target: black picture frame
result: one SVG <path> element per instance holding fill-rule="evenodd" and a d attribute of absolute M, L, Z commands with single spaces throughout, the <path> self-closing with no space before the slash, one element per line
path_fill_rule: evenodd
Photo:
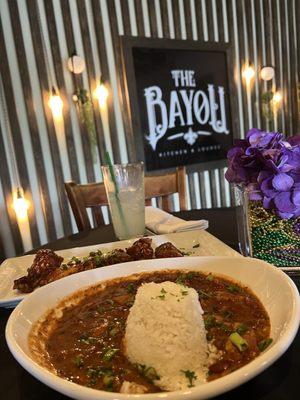
<path fill-rule="evenodd" d="M 236 90 L 234 82 L 233 56 L 230 44 L 226 43 L 199 42 L 188 40 L 158 39 L 134 37 L 121 37 L 122 61 L 123 75 L 124 79 L 125 93 L 122 93 L 123 103 L 126 107 L 126 111 L 129 115 L 130 129 L 127 133 L 127 143 L 130 143 L 130 151 L 134 156 L 132 161 L 138 160 L 142 161 L 146 161 L 144 146 L 144 140 L 142 134 L 142 128 L 139 109 L 137 81 L 136 80 L 133 53 L 133 49 L 158 49 L 167 50 L 171 49 L 180 50 L 184 50 L 222 53 L 225 55 L 227 71 L 226 75 L 229 94 L 229 109 L 231 132 L 231 144 L 234 137 L 237 137 L 238 127 L 237 101 Z M 226 163 L 226 157 L 212 161 L 198 162 L 186 165 L 187 172 L 191 172 L 225 167 Z M 151 174 L 164 170 L 169 170 L 174 168 L 163 168 L 159 170 L 150 170 Z"/>

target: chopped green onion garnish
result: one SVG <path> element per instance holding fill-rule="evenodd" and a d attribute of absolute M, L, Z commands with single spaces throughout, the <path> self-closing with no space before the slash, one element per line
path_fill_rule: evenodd
<path fill-rule="evenodd" d="M 186 279 L 192 279 L 198 274 L 196 272 L 190 271 L 192 272 L 188 272 L 186 275 Z"/>
<path fill-rule="evenodd" d="M 108 373 L 104 375 L 103 380 L 103 384 L 107 387 L 105 388 L 109 387 L 112 387 L 114 379 L 114 376 L 110 373 Z"/>
<path fill-rule="evenodd" d="M 134 299 L 130 299 L 132 300 L 128 300 L 126 303 L 126 306 L 130 307 L 133 306 L 134 302 Z"/>
<path fill-rule="evenodd" d="M 86 373 L 87 377 L 95 379 L 96 378 L 102 376 L 103 372 L 101 368 L 99 367 L 94 367 L 96 368 L 89 367 L 91 368 L 88 368 Z"/>
<path fill-rule="evenodd" d="M 273 341 L 273 339 L 271 338 L 267 338 L 269 339 L 265 339 L 258 343 L 258 347 L 261 352 L 263 352 Z"/>
<path fill-rule="evenodd" d="M 99 255 L 97 255 L 93 257 L 93 261 L 97 267 L 101 266 L 102 262 L 102 257 Z"/>
<path fill-rule="evenodd" d="M 189 387 L 193 387 L 194 385 L 195 387 L 194 382 L 197 378 L 197 377 L 194 371 L 186 370 L 181 370 L 181 372 L 185 375 L 189 382 L 188 388 Z"/>
<path fill-rule="evenodd" d="M 227 290 L 232 293 L 239 293 L 243 292 L 242 288 L 239 287 L 239 286 L 232 284 L 227 286 Z"/>
<path fill-rule="evenodd" d="M 242 323 L 237 327 L 236 332 L 239 333 L 241 335 L 243 335 L 247 330 L 247 326 L 244 324 Z"/>
<path fill-rule="evenodd" d="M 185 285 L 185 275 L 181 274 L 177 277 L 177 278 L 175 282 L 176 283 L 181 285 Z"/>
<path fill-rule="evenodd" d="M 149 379 L 151 381 L 155 380 L 159 380 L 160 378 L 157 373 L 156 371 L 153 367 L 150 367 L 146 368 L 144 373 L 145 377 Z"/>
<path fill-rule="evenodd" d="M 220 323 L 220 329 L 226 333 L 232 332 L 231 331 L 231 330 L 227 325 L 222 323 L 221 325 Z"/>
<path fill-rule="evenodd" d="M 83 356 L 81 355 L 77 355 L 73 360 L 73 361 L 76 366 L 76 367 L 80 368 L 83 367 L 84 364 L 83 360 Z"/>
<path fill-rule="evenodd" d="M 210 298 L 211 296 L 211 295 L 200 289 L 199 288 L 198 293 L 200 298 Z"/>
<path fill-rule="evenodd" d="M 246 340 L 241 336 L 240 335 L 239 333 L 235 332 L 229 336 L 230 341 L 238 348 L 238 350 L 242 352 L 248 348 L 248 344 Z"/>
<path fill-rule="evenodd" d="M 118 327 L 114 327 L 109 331 L 109 335 L 112 337 L 116 336 L 119 331 L 119 328 Z"/>
<path fill-rule="evenodd" d="M 204 317 L 205 328 L 208 329 L 212 328 L 212 327 L 216 326 L 216 318 L 211 314 L 208 315 Z"/>
<path fill-rule="evenodd" d="M 126 288 L 127 293 L 132 294 L 136 293 L 135 292 L 135 287 L 133 283 L 129 283 Z"/>
<path fill-rule="evenodd" d="M 87 336 L 89 335 L 84 334 L 80 336 L 79 341 L 82 343 L 89 345 L 97 342 L 98 340 L 99 339 L 92 337 Z"/>
<path fill-rule="evenodd" d="M 156 371 L 153 367 L 147 367 L 146 365 L 140 364 L 135 364 L 139 373 L 151 381 L 155 380 L 159 380 L 160 378 Z"/>
<path fill-rule="evenodd" d="M 229 310 L 226 310 L 222 312 L 222 317 L 223 315 L 224 319 L 231 319 L 232 315 L 233 317 L 233 312 Z M 243 332 L 239 332 L 237 329 L 237 332 L 241 334 Z"/>
<path fill-rule="evenodd" d="M 190 251 L 181 251 L 182 255 L 187 256 L 189 256 L 193 253 Z"/>
<path fill-rule="evenodd" d="M 207 275 L 206 279 L 210 281 L 213 281 L 214 280 L 214 276 L 212 274 L 208 274 L 210 275 Z"/>
<path fill-rule="evenodd" d="M 114 348 L 113 349 L 109 349 L 104 353 L 102 358 L 103 358 L 104 361 L 110 361 L 116 354 L 119 350 L 120 349 Z"/>

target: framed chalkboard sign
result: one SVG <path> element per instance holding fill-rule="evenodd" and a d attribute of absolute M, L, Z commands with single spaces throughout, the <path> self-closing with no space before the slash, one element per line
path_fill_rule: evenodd
<path fill-rule="evenodd" d="M 200 44 L 196 42 L 159 39 L 123 38 L 123 60 L 124 74 L 126 78 L 127 96 L 132 127 L 131 138 L 138 159 L 145 161 L 146 170 L 151 171 L 167 169 L 181 165 L 205 163 L 224 159 L 232 143 L 235 122 L 232 117 L 233 75 L 229 46 L 225 44 L 208 43 Z"/>

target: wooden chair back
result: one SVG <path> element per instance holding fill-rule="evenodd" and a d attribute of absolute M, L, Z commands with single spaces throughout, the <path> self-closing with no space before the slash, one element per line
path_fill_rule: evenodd
<path fill-rule="evenodd" d="M 108 202 L 105 189 L 104 183 L 77 184 L 74 182 L 66 182 L 65 187 L 70 203 L 74 216 L 79 231 L 92 228 L 87 210 L 89 207 L 92 213 L 94 224 L 95 226 L 99 226 L 104 225 L 104 221 L 101 206 L 108 205 Z"/>
<path fill-rule="evenodd" d="M 90 207 L 92 214 L 95 227 L 104 225 L 104 221 L 101 206 L 109 205 L 108 204 L 104 183 L 77 184 L 74 182 L 66 182 L 65 187 L 70 203 L 79 232 L 80 231 L 92 228 L 87 210 Z M 176 171 L 162 175 L 145 176 L 145 201 L 146 205 L 151 205 L 151 198 L 157 198 L 158 203 L 158 207 L 168 212 L 172 211 L 172 206 L 171 195 L 175 193 L 179 193 L 179 198 L 180 210 L 187 210 L 185 175 L 185 167 L 178 167 Z"/>
<path fill-rule="evenodd" d="M 145 177 L 145 195 L 146 205 L 151 205 L 151 199 L 156 198 L 158 202 L 158 207 L 168 212 L 173 211 L 171 194 L 172 196 L 175 192 L 179 194 L 179 200 L 180 210 L 186 210 L 187 208 L 186 192 L 185 169 L 184 167 L 178 167 L 176 171 L 162 175 L 158 175 L 148 176 Z"/>

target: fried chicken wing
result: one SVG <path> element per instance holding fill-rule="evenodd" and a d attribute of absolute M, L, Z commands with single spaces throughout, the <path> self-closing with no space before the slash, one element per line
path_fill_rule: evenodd
<path fill-rule="evenodd" d="M 160 258 L 179 257 L 183 257 L 183 253 L 178 249 L 170 242 L 167 242 L 162 244 L 155 249 L 155 258 Z"/>
<path fill-rule="evenodd" d="M 134 242 L 132 246 L 126 249 L 127 254 L 129 254 L 132 258 L 134 260 L 152 259 L 154 255 L 154 252 L 151 246 L 152 240 L 151 238 L 142 238 Z"/>
<path fill-rule="evenodd" d="M 108 253 L 102 257 L 102 266 L 107 266 L 120 263 L 126 262 L 133 261 L 133 258 L 125 251 L 121 249 L 116 249 Z"/>
<path fill-rule="evenodd" d="M 45 285 L 48 281 L 48 276 L 54 271 L 59 268 L 63 260 L 63 258 L 59 256 L 51 250 L 47 249 L 43 249 L 38 251 L 35 257 L 32 265 L 27 271 L 27 275 L 15 280 L 13 288 L 25 293 L 31 292 L 37 287 Z"/>
<path fill-rule="evenodd" d="M 14 281 L 13 289 L 18 289 L 20 292 L 25 293 L 29 293 L 33 291 L 34 289 L 34 288 L 31 281 L 28 277 L 29 276 L 24 276 Z"/>

